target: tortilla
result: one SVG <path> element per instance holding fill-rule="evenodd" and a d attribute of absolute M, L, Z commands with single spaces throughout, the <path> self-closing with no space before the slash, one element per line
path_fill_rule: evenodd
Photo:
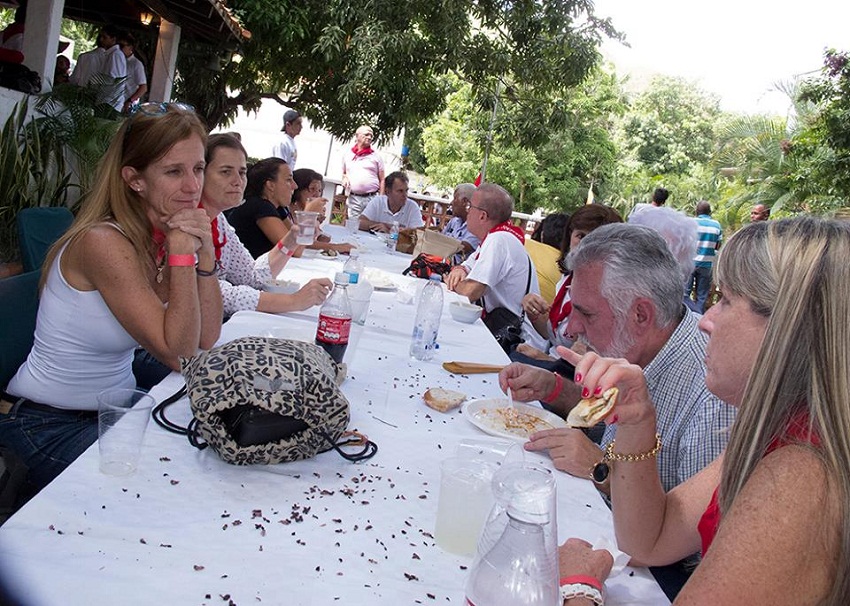
<path fill-rule="evenodd" d="M 592 427 L 607 417 L 612 410 L 616 402 L 618 390 L 615 386 L 607 390 L 599 397 L 588 398 L 580 400 L 570 412 L 567 418 L 567 423 L 573 427 Z"/>

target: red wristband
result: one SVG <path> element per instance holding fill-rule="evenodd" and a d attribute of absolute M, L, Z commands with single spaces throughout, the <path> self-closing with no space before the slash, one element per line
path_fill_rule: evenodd
<path fill-rule="evenodd" d="M 168 267 L 194 267 L 196 264 L 196 257 L 192 254 L 169 254 L 167 260 Z"/>
<path fill-rule="evenodd" d="M 562 577 L 559 582 L 559 586 L 562 586 L 570 584 L 582 584 L 590 586 L 600 591 L 604 590 L 601 582 L 594 577 L 587 575 L 571 575 L 566 577 Z"/>
<path fill-rule="evenodd" d="M 563 386 L 563 378 L 558 373 L 554 372 L 552 373 L 555 377 L 555 384 L 551 392 L 540 400 L 548 403 L 552 401 L 561 393 Z"/>
<path fill-rule="evenodd" d="M 287 257 L 291 257 L 294 253 L 295 252 L 290 250 L 283 244 L 283 240 L 279 240 L 277 244 L 277 247 L 283 255 Z"/>

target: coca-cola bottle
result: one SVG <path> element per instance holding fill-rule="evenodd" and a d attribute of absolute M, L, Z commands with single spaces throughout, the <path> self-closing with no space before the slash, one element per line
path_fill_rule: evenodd
<path fill-rule="evenodd" d="M 315 343 L 323 348 L 337 363 L 341 363 L 348 345 L 352 318 L 351 305 L 346 291 L 349 281 L 348 274 L 341 272 L 335 274 L 333 291 L 320 308 L 318 324 Z"/>

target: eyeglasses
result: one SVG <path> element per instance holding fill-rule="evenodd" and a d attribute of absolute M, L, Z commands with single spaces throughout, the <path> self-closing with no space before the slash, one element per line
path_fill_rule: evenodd
<path fill-rule="evenodd" d="M 489 214 L 487 210 L 483 207 L 474 205 L 470 202 L 469 201 L 466 205 L 467 210 L 471 209 L 475 209 L 485 213 Z"/>
<path fill-rule="evenodd" d="M 182 111 L 194 112 L 194 107 L 190 105 L 178 102 L 148 102 L 132 105 L 129 109 L 129 115 L 127 119 L 127 127 L 124 132 L 122 145 L 125 146 L 134 121 L 137 115 L 141 114 L 148 117 L 159 117 L 165 115 L 171 109 Z"/>

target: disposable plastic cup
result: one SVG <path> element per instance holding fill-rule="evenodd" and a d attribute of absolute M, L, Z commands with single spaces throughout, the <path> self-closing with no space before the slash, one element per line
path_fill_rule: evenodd
<path fill-rule="evenodd" d="M 294 211 L 295 221 L 299 228 L 299 232 L 295 242 L 300 245 L 308 245 L 313 244 L 316 234 L 316 228 L 318 216 L 318 212 L 306 211 Z"/>
<path fill-rule="evenodd" d="M 353 235 L 357 234 L 359 230 L 359 217 L 353 217 L 345 220 L 345 226 L 349 233 Z"/>
<path fill-rule="evenodd" d="M 435 532 L 436 543 L 444 550 L 458 555 L 471 556 L 475 553 L 479 537 L 488 514 L 494 503 L 491 487 L 492 476 L 497 468 L 496 463 L 457 457 L 452 457 L 441 462 L 441 481 Z"/>
<path fill-rule="evenodd" d="M 519 442 L 489 439 L 463 439 L 457 445 L 455 455 L 460 458 L 471 459 L 495 463 L 499 465 L 507 463 L 523 463 L 525 451 Z"/>
<path fill-rule="evenodd" d="M 349 298 L 352 314 L 352 322 L 361 326 L 365 325 L 365 323 L 370 304 L 370 296 L 357 298 L 351 297 Z"/>
<path fill-rule="evenodd" d="M 98 419 L 100 462 L 100 470 L 105 474 L 115 476 L 124 476 L 134 473 L 138 465 L 141 446 L 150 415 L 156 401 L 145 392 L 134 389 L 110 389 L 102 392 L 97 396 L 98 406 Z"/>

